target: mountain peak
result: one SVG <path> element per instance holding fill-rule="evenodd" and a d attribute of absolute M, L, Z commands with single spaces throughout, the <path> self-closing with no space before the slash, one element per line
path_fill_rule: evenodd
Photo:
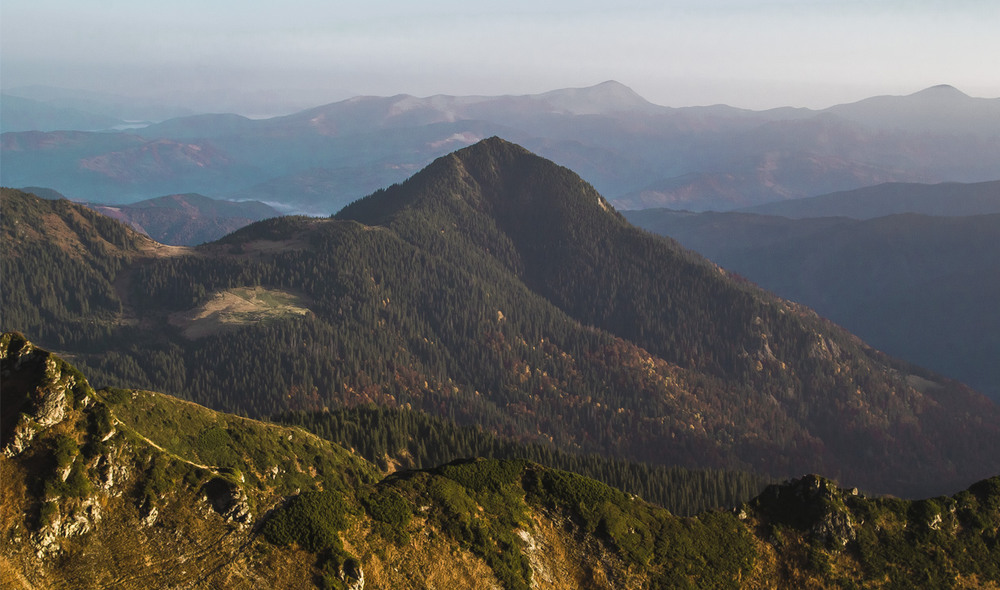
<path fill-rule="evenodd" d="M 967 97 L 968 95 L 953 86 L 946 84 L 941 84 L 939 85 L 932 86 L 918 92 L 914 95 L 935 95 L 944 96 L 946 95 Z"/>
<path fill-rule="evenodd" d="M 966 134 L 982 136 L 993 136 L 1000 132 L 1000 99 L 991 99 L 971 97 L 951 85 L 936 85 L 909 95 L 878 96 L 847 104 L 835 106 L 823 111 L 871 128 L 902 130 L 911 133 L 954 134 Z"/>
<path fill-rule="evenodd" d="M 384 224 L 413 209 L 419 209 L 426 215 L 437 216 L 441 214 L 464 216 L 471 213 L 470 209 L 492 218 L 502 226 L 535 227 L 544 234 L 547 224 L 573 217 L 578 223 L 582 218 L 594 221 L 601 218 L 614 219 L 614 223 L 624 223 L 623 219 L 594 188 L 573 172 L 500 137 L 493 136 L 439 158 L 406 182 L 375 193 L 344 208 L 336 217 L 343 219 L 352 219 L 368 224 Z"/>
<path fill-rule="evenodd" d="M 629 87 L 614 80 L 609 80 L 590 87 L 560 89 L 537 95 L 536 98 L 545 102 L 556 110 L 575 115 L 598 114 L 605 114 L 619 112 L 653 111 L 659 108 L 642 97 Z"/>
<path fill-rule="evenodd" d="M 940 84 L 922 90 L 910 95 L 910 97 L 940 100 L 952 100 L 969 98 L 969 96 L 953 86 L 946 84 Z"/>
<path fill-rule="evenodd" d="M 505 158 L 510 158 L 520 156 L 537 156 L 525 148 L 515 143 L 495 135 L 483 139 L 473 144 L 454 152 L 453 155 L 462 159 L 469 158 L 473 158 L 485 156 Z"/>

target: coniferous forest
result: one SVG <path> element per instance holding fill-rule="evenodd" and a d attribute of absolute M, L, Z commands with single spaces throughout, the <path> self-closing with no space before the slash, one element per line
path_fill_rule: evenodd
<path fill-rule="evenodd" d="M 769 482 L 751 473 L 659 466 L 612 459 L 595 454 L 571 454 L 541 443 L 521 443 L 494 435 L 476 426 L 459 427 L 453 421 L 410 410 L 381 408 L 373 405 L 347 408 L 332 412 L 296 412 L 280 414 L 272 417 L 277 423 L 298 426 L 357 452 L 383 470 L 427 469 L 459 460 L 477 457 L 510 460 L 520 459 L 586 476 L 666 508 L 676 515 L 693 515 L 712 509 L 731 507 L 759 494 Z"/>
<path fill-rule="evenodd" d="M 360 199 L 331 218 L 283 217 L 256 222 L 218 241 L 196 247 L 163 246 L 81 206 L 3 188 L 2 325 L 4 470 L 12 475 L 0 501 L 15 508 L 0 519 L 4 561 L 42 585 L 148 586 L 143 571 L 179 585 L 230 583 L 336 588 L 474 585 L 493 579 L 498 587 L 646 587 L 965 586 L 995 582 L 997 484 L 1000 411 L 970 388 L 883 354 L 804 307 L 779 299 L 666 239 L 632 227 L 591 187 L 572 172 L 494 137 L 439 159 L 409 180 Z M 868 498 L 871 492 L 933 499 Z"/>
<path fill-rule="evenodd" d="M 994 472 L 1000 429 L 994 405 L 967 388 L 881 354 L 802 307 L 775 298 L 663 238 L 633 228 L 577 175 L 502 140 L 491 139 L 436 161 L 413 178 L 354 203 L 331 219 L 289 217 L 257 222 L 215 243 L 188 249 L 162 247 L 66 202 L 47 203 L 11 191 L 4 192 L 4 230 L 16 247 L 4 260 L 5 301 L 4 329 L 18 329 L 70 356 L 97 384 L 155 388 L 218 409 L 260 418 L 287 411 L 335 410 L 371 404 L 416 410 L 509 439 L 659 466 L 739 470 L 778 479 L 805 472 L 824 473 L 869 490 L 907 495 L 946 492 Z M 238 312 L 220 302 L 251 290 L 263 290 L 260 309 Z"/>

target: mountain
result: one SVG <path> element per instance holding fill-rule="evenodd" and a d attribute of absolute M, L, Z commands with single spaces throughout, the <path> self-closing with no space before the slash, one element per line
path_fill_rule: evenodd
<path fill-rule="evenodd" d="M 962 183 L 923 184 L 911 183 L 886 183 L 854 190 L 761 205 L 746 209 L 747 212 L 793 218 L 808 218 L 842 216 L 857 219 L 868 219 L 902 213 L 912 213 L 935 216 L 966 216 L 995 213 L 1000 213 L 1000 180 L 970 184 Z"/>
<path fill-rule="evenodd" d="M 129 133 L 119 133 L 63 131 L 44 133 L 34 132 L 6 133 L 1 136 L 3 155 L 2 181 L 4 186 L 45 186 L 78 199 L 96 202 L 125 203 L 166 194 L 197 192 L 214 194 L 233 183 L 237 178 L 252 177 L 252 172 L 207 141 L 179 142 L 164 139 L 148 140 Z M 199 190 L 170 190 L 174 186 L 200 186 Z"/>
<path fill-rule="evenodd" d="M 106 92 L 37 85 L 32 85 L 6 89 L 3 94 L 31 100 L 54 108 L 81 111 L 121 121 L 133 123 L 157 121 L 186 116 L 193 114 L 191 110 L 166 104 L 162 102 L 162 97 L 147 99 L 131 96 L 124 96 Z"/>
<path fill-rule="evenodd" d="M 295 135 L 339 136 L 368 133 L 383 129 L 400 129 L 460 121 L 489 121 L 504 124 L 510 121 L 521 121 L 526 117 L 609 115 L 617 113 L 654 113 L 668 110 L 650 103 L 624 85 L 612 80 L 589 88 L 562 89 L 536 95 L 488 97 L 439 95 L 423 98 L 403 94 L 390 97 L 362 96 L 263 121 L 255 121 L 233 115 L 202 115 L 169 120 L 139 131 L 142 135 L 153 138 L 167 137 L 175 139 L 227 135 L 244 132 L 255 132 L 276 137 Z"/>
<path fill-rule="evenodd" d="M 252 128 L 255 123 L 249 118 L 234 114 L 202 114 L 169 119 L 165 122 L 155 123 L 134 131 L 140 135 L 152 138 L 172 138 L 177 139 L 195 137 L 209 139 L 231 135 L 237 135 Z"/>
<path fill-rule="evenodd" d="M 238 202 L 212 199 L 203 195 L 191 193 L 182 195 L 169 195 L 122 206 L 112 206 L 96 204 L 87 204 L 93 209 L 107 216 L 118 220 L 164 244 L 173 245 L 193 245 L 216 240 L 255 221 L 282 215 L 277 210 L 263 203 L 254 201 Z"/>
<path fill-rule="evenodd" d="M 802 201 L 804 195 L 834 191 L 846 187 L 873 185 L 902 178 L 916 180 L 921 178 L 916 174 L 903 174 L 898 170 L 875 166 L 844 158 L 838 154 L 811 152 L 808 141 L 800 145 L 802 152 L 792 147 L 748 157 L 732 163 L 722 170 L 693 173 L 662 180 L 616 199 L 615 206 L 632 210 L 650 208 L 689 208 L 724 211 L 743 207 L 749 203 L 766 203 L 757 207 L 781 206 Z"/>
<path fill-rule="evenodd" d="M 1000 314 L 995 303 L 1000 295 L 1000 279 L 995 262 L 1000 259 L 1000 214 L 959 217 L 935 217 L 912 214 L 901 214 L 866 220 L 832 217 L 799 219 L 743 213 L 694 213 L 663 210 L 627 211 L 629 221 L 656 233 L 668 236 L 779 295 L 808 306 L 856 334 L 880 350 L 960 380 L 1000 401 L 1000 372 L 994 359 L 1000 358 Z M 918 201 L 923 195 L 919 192 L 907 201 Z M 953 187 L 945 186 L 944 196 L 949 196 Z M 844 204 L 853 211 L 861 209 Z"/>
<path fill-rule="evenodd" d="M 388 97 L 358 97 L 268 121 L 266 125 L 271 128 L 308 130 L 322 135 L 341 135 L 390 128 L 409 128 L 438 123 L 452 123 L 458 121 L 487 121 L 503 125 L 522 124 L 526 120 L 540 119 L 544 120 L 593 115 L 609 116 L 621 113 L 659 113 L 668 109 L 653 105 L 625 86 L 612 80 L 589 88 L 562 89 L 536 95 L 486 97 L 438 95 L 424 98 L 403 95 Z"/>
<path fill-rule="evenodd" d="M 4 193 L 3 239 L 14 246 L 3 260 L 6 329 L 19 329 L 69 355 L 98 382 L 156 388 L 220 409 L 262 416 L 285 410 L 313 410 L 370 404 L 413 408 L 518 440 L 659 465 L 746 470 L 774 477 L 817 471 L 867 489 L 905 495 L 953 491 L 998 470 L 998 407 L 960 384 L 885 356 L 801 306 L 779 300 L 671 242 L 634 228 L 578 175 L 495 137 L 439 159 L 404 183 L 363 198 L 332 219 L 286 217 L 254 223 L 218 242 L 191 249 L 157 245 L 109 220 L 65 202 L 41 202 L 10 190 Z"/>
<path fill-rule="evenodd" d="M 154 392 L 124 389 L 94 390 L 76 367 L 10 332 L 0 338 L 3 428 L 0 492 L 6 510 L 0 515 L 2 578 L 4 588 L 198 586 L 294 588 L 389 588 L 442 585 L 518 589 L 690 587 L 693 582 L 713 588 L 869 585 L 889 579 L 900 585 L 941 585 L 969 579 L 978 584 L 1000 581 L 996 531 L 1000 516 L 1000 479 L 982 480 L 956 496 L 917 501 L 871 498 L 814 475 L 767 488 L 760 496 L 733 509 L 684 518 L 592 480 L 525 461 L 461 460 L 427 470 L 382 473 L 344 448 L 297 429 L 227 415 Z"/>
<path fill-rule="evenodd" d="M 67 199 L 66 195 L 47 187 L 37 187 L 34 186 L 30 187 L 22 187 L 17 190 L 29 193 L 46 200 L 65 200 Z"/>
<path fill-rule="evenodd" d="M 630 88 L 615 81 L 607 81 L 592 87 L 555 90 L 530 98 L 545 105 L 555 111 L 576 115 L 593 115 L 620 112 L 658 112 L 664 109 L 647 101 Z"/>
<path fill-rule="evenodd" d="M 932 90 L 905 97 L 883 97 L 819 111 L 787 108 L 756 112 L 724 106 L 669 108 L 652 104 L 621 84 L 611 81 L 594 86 L 518 96 L 361 96 L 283 116 L 256 120 L 232 114 L 206 114 L 176 118 L 121 134 L 12 133 L 3 135 L 4 166 L 0 180 L 6 186 L 49 186 L 87 200 L 118 204 L 165 194 L 197 193 L 278 203 L 288 210 L 326 215 L 379 188 L 402 181 L 438 157 L 491 136 L 503 136 L 578 172 L 619 208 L 671 207 L 694 210 L 733 209 L 892 182 L 980 182 L 1000 179 L 1000 133 L 995 122 L 998 99 L 976 99 Z"/>
<path fill-rule="evenodd" d="M 125 223 L 137 231 L 167 245 L 193 245 L 216 240 L 255 221 L 282 215 L 279 211 L 263 203 L 255 201 L 232 201 L 216 199 L 193 193 L 181 195 L 169 195 L 125 205 L 114 206 L 96 203 L 82 203 L 104 215 Z M 65 195 L 47 187 L 25 187 L 21 190 L 49 200 L 67 199 Z"/>
<path fill-rule="evenodd" d="M 877 129 L 903 129 L 920 133 L 966 133 L 986 136 L 1000 134 L 1000 98 L 974 98 L 949 85 L 938 85 L 906 96 L 881 96 L 869 98 L 853 103 L 834 106 L 824 111 Z"/>
<path fill-rule="evenodd" d="M 109 129 L 124 124 L 123 120 L 70 108 L 55 107 L 38 101 L 5 94 L 0 97 L 0 132 L 43 131 L 73 130 L 88 131 Z"/>

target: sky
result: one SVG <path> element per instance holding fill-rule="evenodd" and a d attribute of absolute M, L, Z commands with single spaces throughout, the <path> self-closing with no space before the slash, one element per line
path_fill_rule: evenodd
<path fill-rule="evenodd" d="M 718 104 L 757 109 L 785 106 L 820 108 L 882 94 L 909 94 L 937 84 L 950 84 L 973 96 L 1000 97 L 1000 2 L 989 0 L 591 0 L 420 1 L 260 0 L 4 0 L 0 8 L 0 84 L 4 91 L 34 85 L 98 91 L 183 105 L 200 112 L 230 111 L 253 116 L 273 115 L 363 95 L 476 95 L 529 94 L 618 80 L 654 103 L 673 107 Z"/>

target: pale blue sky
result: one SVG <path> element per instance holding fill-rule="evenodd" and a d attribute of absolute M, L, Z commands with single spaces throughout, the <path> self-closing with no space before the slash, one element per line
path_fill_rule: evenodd
<path fill-rule="evenodd" d="M 679 106 L 724 103 L 753 109 L 788 105 L 818 108 L 880 94 L 907 94 L 935 84 L 949 83 L 974 96 L 1000 97 L 1000 3 L 995 0 L 771 0 L 622 0 L 528 1 L 480 2 L 451 0 L 342 2 L 335 1 L 177 0 L 153 3 L 140 0 L 4 0 L 0 11 L 0 81 L 5 89 L 34 84 L 98 90 L 184 102 L 199 110 L 270 110 L 327 103 L 359 94 L 525 94 L 618 80 L 658 105 Z"/>

